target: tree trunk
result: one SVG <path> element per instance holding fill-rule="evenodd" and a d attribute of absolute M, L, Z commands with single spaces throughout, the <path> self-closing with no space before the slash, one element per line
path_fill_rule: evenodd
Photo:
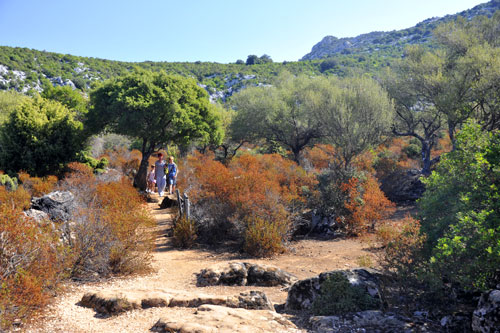
<path fill-rule="evenodd" d="M 147 176 L 149 164 L 149 158 L 151 155 L 151 153 L 143 153 L 139 169 L 134 179 L 134 187 L 144 191 L 147 187 Z"/>
<path fill-rule="evenodd" d="M 425 175 L 430 175 L 431 171 L 431 151 L 432 145 L 430 144 L 425 140 L 421 140 L 422 147 L 421 152 L 423 165 L 421 173 Z"/>

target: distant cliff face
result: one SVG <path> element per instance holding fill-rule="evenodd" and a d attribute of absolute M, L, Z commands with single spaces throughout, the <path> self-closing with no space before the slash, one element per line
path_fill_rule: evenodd
<path fill-rule="evenodd" d="M 339 53 L 367 53 L 381 49 L 394 48 L 402 50 L 406 46 L 412 44 L 424 44 L 429 43 L 432 36 L 432 30 L 439 24 L 453 20 L 460 16 L 470 19 L 476 16 L 483 15 L 490 17 L 496 10 L 500 10 L 500 0 L 492 0 L 492 1 L 476 6 L 472 9 L 466 10 L 454 15 L 450 15 L 440 18 L 432 18 L 422 21 L 413 27 L 397 31 L 383 32 L 372 32 L 355 37 L 343 38 L 339 38 L 332 36 L 326 36 L 320 42 L 313 46 L 312 51 L 299 60 L 310 60 L 326 58 Z"/>

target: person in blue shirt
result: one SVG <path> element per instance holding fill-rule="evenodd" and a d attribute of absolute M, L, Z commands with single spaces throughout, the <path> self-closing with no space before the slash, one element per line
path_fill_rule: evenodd
<path fill-rule="evenodd" d="M 176 179 L 178 174 L 178 170 L 177 166 L 174 162 L 174 158 L 175 157 L 171 156 L 169 158 L 169 162 L 167 166 L 168 173 L 167 174 L 169 189 L 169 193 L 172 194 L 175 190 L 176 183 Z"/>
<path fill-rule="evenodd" d="M 162 153 L 158 153 L 158 159 L 155 163 L 155 174 L 156 182 L 158 190 L 159 197 L 163 196 L 163 192 L 166 186 L 166 175 L 165 168 L 166 164 L 164 160 L 163 159 L 163 155 Z"/>

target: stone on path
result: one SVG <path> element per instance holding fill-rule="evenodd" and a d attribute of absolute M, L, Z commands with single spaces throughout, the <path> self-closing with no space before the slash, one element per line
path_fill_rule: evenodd
<path fill-rule="evenodd" d="M 255 310 L 267 310 L 274 311 L 274 307 L 263 292 L 257 291 L 252 291 L 240 294 L 236 296 L 224 296 L 197 294 L 183 292 L 164 290 L 130 290 L 126 291 L 118 290 L 110 290 L 92 293 L 86 293 L 82 298 L 78 305 L 94 309 L 98 313 L 106 315 L 114 315 L 129 311 L 136 309 L 144 309 L 154 307 L 196 307 L 206 304 L 219 305 L 234 308 L 241 308 Z"/>
<path fill-rule="evenodd" d="M 213 267 L 202 270 L 197 276 L 197 286 L 230 285 L 234 285 L 243 286 L 247 285 L 258 286 L 289 286 L 299 280 L 291 274 L 276 267 L 272 266 L 240 262 L 234 262 L 224 267 Z"/>
<path fill-rule="evenodd" d="M 231 308 L 215 305 L 201 305 L 193 314 L 187 315 L 183 319 L 161 318 L 150 330 L 154 332 L 171 332 L 194 333 L 212 333 L 263 332 L 304 332 L 296 328 L 294 324 L 281 315 L 273 311 L 261 310 L 250 311 L 245 309 Z"/>

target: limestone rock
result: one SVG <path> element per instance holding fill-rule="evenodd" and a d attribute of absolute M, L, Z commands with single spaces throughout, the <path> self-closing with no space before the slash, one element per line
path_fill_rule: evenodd
<path fill-rule="evenodd" d="M 500 290 L 496 289 L 483 294 L 480 299 L 480 300 L 476 309 L 473 313 L 472 322 L 472 328 L 474 332 L 483 332 L 500 333 Z"/>
<path fill-rule="evenodd" d="M 369 311 L 364 311 L 342 316 L 314 316 L 309 319 L 310 324 L 313 332 L 321 333 L 346 332 L 378 332 L 383 333 L 418 332 L 426 332 L 418 328 L 412 328 L 411 324 L 400 318 L 394 314 L 386 313 L 376 310 L 371 310 Z"/>
<path fill-rule="evenodd" d="M 29 209 L 25 211 L 24 212 L 25 216 L 26 216 L 33 219 L 34 220 L 39 223 L 42 223 L 47 221 L 51 219 L 50 218 L 49 216 L 46 212 L 39 210 L 33 209 Z"/>
<path fill-rule="evenodd" d="M 294 324 L 281 315 L 271 311 L 259 310 L 255 310 L 251 311 L 243 309 L 235 309 L 214 305 L 201 305 L 193 314 L 187 315 L 182 320 L 169 318 L 160 318 L 150 330 L 154 332 L 171 332 L 194 333 L 225 333 L 248 332 L 304 332 L 296 328 Z"/>
<path fill-rule="evenodd" d="M 241 308 L 255 310 L 265 310 L 274 311 L 274 307 L 263 292 L 257 291 L 252 291 L 234 296 L 224 296 L 184 293 L 172 290 L 111 290 L 107 291 L 86 293 L 82 298 L 78 305 L 94 309 L 98 313 L 106 315 L 116 315 L 128 311 L 136 309 L 144 309 L 154 307 L 196 307 L 206 304 L 219 305 L 234 308 Z"/>
<path fill-rule="evenodd" d="M 32 209 L 40 210 L 48 214 L 52 220 L 57 221 L 65 221 L 65 222 L 69 220 L 74 206 L 74 196 L 71 192 L 67 191 L 55 191 L 41 197 L 32 199 Z"/>
<path fill-rule="evenodd" d="M 301 280 L 293 284 L 289 290 L 285 308 L 291 310 L 296 310 L 311 309 L 313 302 L 320 293 L 321 285 L 331 275 L 340 273 L 344 275 L 350 283 L 351 285 L 363 287 L 367 293 L 372 297 L 378 299 L 380 298 L 378 285 L 379 275 L 377 271 L 370 269 L 353 269 L 351 270 L 343 270 L 324 272 L 317 276 L 312 278 Z"/>
<path fill-rule="evenodd" d="M 214 267 L 202 270 L 197 276 L 197 285 L 200 286 L 227 285 L 238 285 L 242 286 L 246 285 L 261 286 L 288 286 L 297 281 L 297 278 L 291 274 L 276 267 L 272 266 L 240 262 L 234 262 L 225 267 Z"/>

